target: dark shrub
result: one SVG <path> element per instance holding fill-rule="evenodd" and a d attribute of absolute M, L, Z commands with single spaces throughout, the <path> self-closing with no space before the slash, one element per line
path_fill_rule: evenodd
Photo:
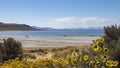
<path fill-rule="evenodd" d="M 120 63 L 120 26 L 114 25 L 111 26 L 108 26 L 104 27 L 105 37 L 104 35 L 106 46 L 108 46 L 110 48 L 111 54 L 110 54 L 112 59 L 117 60 L 119 60 Z"/>
<path fill-rule="evenodd" d="M 0 54 L 1 60 L 2 62 L 10 59 L 15 59 L 17 57 L 21 57 L 21 56 L 23 53 L 22 47 L 20 42 L 18 42 L 12 38 L 7 38 L 9 39 L 5 39 L 4 38 L 3 43 L 0 44 L 0 52 L 1 56 Z"/>

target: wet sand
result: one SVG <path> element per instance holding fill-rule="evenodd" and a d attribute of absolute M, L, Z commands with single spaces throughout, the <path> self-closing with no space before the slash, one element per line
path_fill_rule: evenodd
<path fill-rule="evenodd" d="M 0 40 L 2 43 L 3 39 L 9 38 L 7 37 L 11 37 L 18 41 L 22 43 L 23 47 L 57 47 L 72 46 L 77 46 L 90 45 L 91 42 L 92 44 L 92 40 L 96 40 L 96 39 L 100 37 L 98 36 L 43 36 L 45 37 L 41 36 L 43 37 L 31 36 L 12 36 L 8 35 L 10 36 L 6 35 L 0 35 Z"/>

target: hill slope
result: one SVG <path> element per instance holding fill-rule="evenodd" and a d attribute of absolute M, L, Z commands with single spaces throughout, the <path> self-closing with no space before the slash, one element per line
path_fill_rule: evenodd
<path fill-rule="evenodd" d="M 13 24 L 9 23 L 11 24 L 1 23 L 0 21 L 0 31 L 6 31 L 19 30 L 38 30 L 36 29 L 35 29 L 28 25 L 24 24 L 15 24 L 11 23 Z"/>

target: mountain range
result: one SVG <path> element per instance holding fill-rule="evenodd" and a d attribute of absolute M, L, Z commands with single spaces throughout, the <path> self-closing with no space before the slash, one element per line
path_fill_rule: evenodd
<path fill-rule="evenodd" d="M 0 22 L 0 31 L 10 31 L 23 30 L 39 30 L 37 29 L 36 29 L 30 26 L 25 24 L 21 24 L 11 23 L 6 23 Z"/>
<path fill-rule="evenodd" d="M 47 27 L 42 27 L 34 26 L 30 26 L 25 24 L 21 24 L 11 23 L 6 23 L 0 22 L 0 31 L 12 31 L 25 30 L 79 30 L 83 29 L 81 30 L 88 29 L 103 29 L 103 27 L 96 27 L 82 28 L 64 28 L 60 29 Z"/>
<path fill-rule="evenodd" d="M 36 29 L 47 30 L 79 30 L 90 29 L 97 30 L 98 29 L 103 30 L 103 27 L 94 27 L 82 28 L 62 28 L 60 29 L 56 28 L 44 27 L 32 26 L 32 27 Z"/>

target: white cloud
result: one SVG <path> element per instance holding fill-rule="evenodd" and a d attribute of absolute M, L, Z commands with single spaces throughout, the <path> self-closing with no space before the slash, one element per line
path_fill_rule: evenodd
<path fill-rule="evenodd" d="M 89 27 L 102 27 L 108 25 L 110 25 L 119 24 L 118 20 L 114 19 L 107 18 L 95 17 L 87 17 L 83 18 L 73 17 L 64 17 L 62 18 L 54 18 L 48 25 L 52 27 L 59 28 L 68 28 L 72 27 L 73 28 L 78 27 L 76 28 L 81 27 L 86 27 L 84 28 Z"/>
<path fill-rule="evenodd" d="M 111 21 L 111 19 L 102 18 L 96 17 L 89 17 L 85 18 L 82 18 L 78 21 L 85 23 L 92 22 L 101 23 Z"/>
<path fill-rule="evenodd" d="M 64 23 L 74 22 L 85 23 L 89 23 L 89 22 L 93 23 L 94 22 L 98 23 L 109 22 L 113 22 L 115 20 L 106 18 L 94 17 L 88 17 L 84 18 L 70 17 L 65 17 L 63 18 L 56 18 L 52 20 L 55 22 L 59 22 L 57 23 L 61 22 L 60 23 L 66 22 Z"/>
<path fill-rule="evenodd" d="M 77 20 L 76 17 L 66 17 L 62 18 L 54 18 L 53 20 L 54 22 L 63 23 L 75 22 Z"/>

